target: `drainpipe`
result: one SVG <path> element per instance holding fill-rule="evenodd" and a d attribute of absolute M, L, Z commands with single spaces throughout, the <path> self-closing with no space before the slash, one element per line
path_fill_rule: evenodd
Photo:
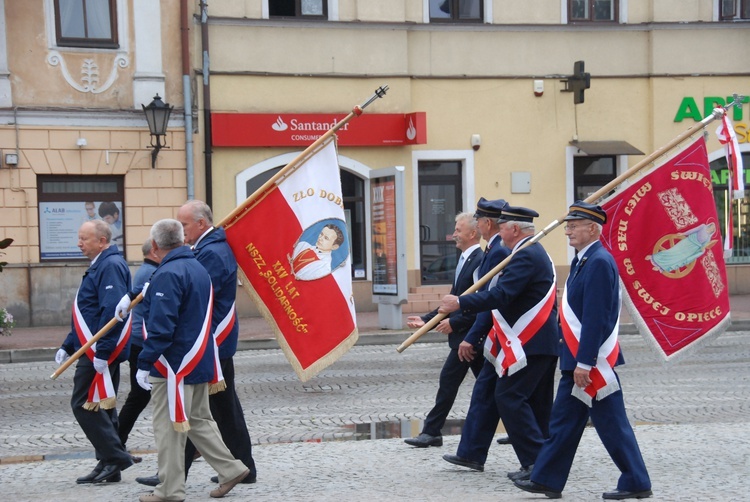
<path fill-rule="evenodd" d="M 194 199 L 195 195 L 194 170 L 193 134 L 192 117 L 192 102 L 190 80 L 190 62 L 189 39 L 189 22 L 187 2 L 180 2 L 181 26 L 182 60 L 182 75 L 184 103 L 185 138 L 186 160 L 187 194 L 188 201 Z"/>
<path fill-rule="evenodd" d="M 210 70 L 209 55 L 208 16 L 207 10 L 208 6 L 205 0 L 201 0 L 201 38 L 203 62 L 202 66 L 203 78 L 203 89 L 204 143 L 206 199 L 205 201 L 210 208 L 212 205 L 212 135 L 209 74 Z"/>

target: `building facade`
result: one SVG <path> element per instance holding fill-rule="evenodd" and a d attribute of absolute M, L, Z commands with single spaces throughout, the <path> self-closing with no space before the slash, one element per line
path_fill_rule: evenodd
<path fill-rule="evenodd" d="M 13 274 L 45 278 L 26 281 L 26 290 L 0 296 L 11 307 L 13 298 L 28 298 L 29 320 L 48 322 L 38 296 L 70 268 L 70 262 L 45 258 L 39 219 L 48 197 L 44 187 L 50 176 L 114 176 L 120 179 L 125 222 L 124 245 L 128 261 L 135 263 L 151 222 L 173 214 L 184 199 L 194 196 L 210 202 L 218 222 L 333 123 L 385 84 L 390 90 L 339 133 L 339 159 L 351 242 L 356 309 L 373 311 L 372 283 L 378 257 L 372 227 L 371 179 L 381 168 L 404 167 L 407 286 L 448 283 L 456 252 L 450 238 L 456 212 L 473 209 L 478 197 L 503 199 L 538 210 L 540 227 L 565 214 L 569 203 L 589 195 L 694 124 L 734 93 L 748 95 L 748 59 L 741 54 L 750 41 L 750 0 L 544 0 L 518 3 L 501 0 L 246 0 L 210 3 L 136 0 L 111 0 L 118 13 L 118 48 L 61 48 L 53 14 L 63 0 L 4 1 L 5 53 L 0 59 L 1 150 L 19 153 L 18 165 L 0 168 L 0 191 L 5 219 L 0 235 L 16 239 L 5 259 L 12 264 L 0 277 L 3 286 Z M 733 210 L 737 239 L 728 272 L 731 292 L 747 292 L 750 246 L 747 198 L 726 208 L 723 151 L 710 125 L 707 140 L 721 220 Z M 167 141 L 171 148 L 160 152 L 156 169 L 151 169 L 148 132 L 139 107 L 157 92 L 175 106 Z M 562 274 L 573 257 L 560 228 L 542 241 Z M 750 152 L 748 97 L 731 113 L 742 152 Z M 591 85 L 581 94 L 566 92 L 577 61 L 584 61 Z M 98 68 L 97 94 L 85 83 L 93 77 L 92 63 Z M 248 301 L 239 308 L 246 316 L 256 313 Z"/>

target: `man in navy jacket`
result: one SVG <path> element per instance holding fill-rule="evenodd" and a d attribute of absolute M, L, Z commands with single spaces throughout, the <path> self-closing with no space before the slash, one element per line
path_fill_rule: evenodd
<path fill-rule="evenodd" d="M 502 420 L 521 466 L 520 470 L 508 474 L 511 478 L 528 476 L 543 442 L 547 435 L 554 388 L 554 375 L 559 347 L 554 266 L 549 256 L 539 243 L 523 246 L 534 234 L 533 220 L 539 214 L 530 209 L 507 205 L 502 209 L 500 233 L 503 243 L 513 250 L 513 256 L 492 288 L 472 295 L 444 297 L 440 311 L 449 312 L 460 309 L 466 312 L 480 312 L 475 324 L 492 322 L 499 326 L 499 338 L 494 338 L 497 350 L 495 364 L 487 359 L 477 382 L 494 381 L 494 396 L 485 391 L 474 391 L 457 454 L 444 457 L 449 462 L 482 471 L 499 418 Z"/>
<path fill-rule="evenodd" d="M 184 235 L 182 224 L 178 220 L 167 219 L 156 222 L 151 230 L 152 245 L 160 263 L 152 277 L 143 299 L 146 336 L 138 362 L 137 382 L 140 386 L 152 392 L 154 433 L 158 450 L 158 469 L 160 482 L 152 494 L 139 497 L 141 502 L 154 502 L 185 499 L 185 445 L 188 438 L 199 448 L 203 456 L 219 474 L 221 485 L 210 493 L 211 498 L 222 497 L 247 476 L 249 471 L 242 462 L 234 458 L 220 437 L 209 407 L 209 383 L 215 376 L 211 320 L 213 295 L 210 277 L 188 247 L 183 245 Z M 154 378 L 153 389 L 148 377 Z"/>
<path fill-rule="evenodd" d="M 209 400 L 211 412 L 225 442 L 234 456 L 242 461 L 251 472 L 243 483 L 254 483 L 256 479 L 256 468 L 252 453 L 252 446 L 242 407 L 235 388 L 235 373 L 233 358 L 236 352 L 239 331 L 235 305 L 237 286 L 237 262 L 226 240 L 225 230 L 213 227 L 213 216 L 210 208 L 204 201 L 193 200 L 184 204 L 178 211 L 177 218 L 183 225 L 186 243 L 192 246 L 196 259 L 209 272 L 214 292 L 214 301 L 212 321 L 212 332 L 218 347 L 219 369 L 226 385 L 223 391 L 211 393 Z M 194 459 L 195 446 L 189 441 L 186 450 L 186 473 Z M 218 482 L 215 476 L 212 481 Z"/>
<path fill-rule="evenodd" d="M 114 327 L 95 343 L 86 355 L 79 358 L 76 366 L 71 404 L 74 416 L 94 448 L 99 462 L 91 473 L 76 480 L 78 484 L 110 482 L 119 482 L 121 478 L 120 472 L 134 463 L 118 437 L 118 420 L 115 406 L 116 394 L 119 384 L 119 364 L 128 357 L 127 337 L 129 333 L 120 325 Z M 111 241 L 111 231 L 108 224 L 100 219 L 82 223 L 78 233 L 78 246 L 91 263 L 84 276 L 75 298 L 71 329 L 56 356 L 56 363 L 61 364 L 110 321 L 112 313 L 119 300 L 128 289 L 130 282 L 130 272 L 125 261 Z M 101 403 L 88 402 L 89 394 L 95 379 L 110 379 L 114 395 L 104 396 Z"/>
<path fill-rule="evenodd" d="M 435 327 L 436 331 L 447 335 L 450 351 L 441 370 L 435 404 L 426 417 L 422 431 L 417 437 L 404 439 L 407 444 L 418 447 L 442 446 L 442 429 L 456 398 L 459 388 L 470 368 L 476 378 L 483 364 L 483 358 L 478 357 L 471 361 L 460 361 L 458 357 L 458 347 L 475 319 L 475 315 L 471 314 L 466 315 L 461 312 L 454 312 Z M 479 244 L 480 238 L 476 221 L 471 213 L 460 213 L 455 217 L 456 222 L 453 237 L 457 248 L 462 252 L 459 259 L 460 271 L 458 266 L 450 294 L 461 294 L 472 286 L 474 272 L 481 262 L 483 254 Z M 436 316 L 439 312 L 436 309 L 422 316 L 410 316 L 406 324 L 411 328 L 419 328 Z"/>
<path fill-rule="evenodd" d="M 616 490 L 602 494 L 604 499 L 617 500 L 632 498 L 646 498 L 652 495 L 650 479 L 632 428 L 627 417 L 618 377 L 613 367 L 624 362 L 617 339 L 621 303 L 619 277 L 615 261 L 599 241 L 602 225 L 606 223 L 607 215 L 600 207 L 580 200 L 570 207 L 565 230 L 569 243 L 577 252 L 566 285 L 560 317 L 564 340 L 560 360 L 561 376 L 550 422 L 550 435 L 540 451 L 529 480 L 514 480 L 515 486 L 529 492 L 543 494 L 550 498 L 560 498 L 568 477 L 576 451 L 586 425 L 590 418 L 604 446 L 621 473 Z"/>

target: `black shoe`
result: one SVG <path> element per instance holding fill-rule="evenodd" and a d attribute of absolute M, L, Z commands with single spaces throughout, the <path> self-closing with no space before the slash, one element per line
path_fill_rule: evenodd
<path fill-rule="evenodd" d="M 101 473 L 104 466 L 103 462 L 99 461 L 99 462 L 91 472 L 85 476 L 77 478 L 76 483 L 79 484 L 87 484 L 92 483 L 95 478 Z"/>
<path fill-rule="evenodd" d="M 99 474 L 90 482 L 94 484 L 109 482 L 121 482 L 121 470 L 118 465 L 110 464 L 106 464 L 103 468 Z"/>
<path fill-rule="evenodd" d="M 505 435 L 507 436 L 504 436 L 500 437 L 496 440 L 497 444 L 503 445 L 507 445 L 511 444 L 510 441 L 509 436 Z"/>
<path fill-rule="evenodd" d="M 519 480 L 529 480 L 534 465 L 530 465 L 532 466 L 524 467 L 522 466 L 519 470 L 507 473 L 508 478 L 514 481 Z"/>
<path fill-rule="evenodd" d="M 157 486 L 160 482 L 159 478 L 157 473 L 157 475 L 146 477 L 136 477 L 135 481 L 140 484 L 153 487 Z"/>
<path fill-rule="evenodd" d="M 251 484 L 256 483 L 257 479 L 256 475 L 249 473 L 241 482 L 240 480 L 240 484 Z M 210 480 L 214 483 L 219 483 L 219 481 L 218 476 L 212 476 Z"/>
<path fill-rule="evenodd" d="M 434 446 L 439 447 L 443 445 L 443 441 L 442 436 L 434 436 L 424 433 L 420 433 L 417 437 L 413 438 L 408 438 L 404 440 L 405 443 L 419 448 L 425 448 L 430 446 Z"/>
<path fill-rule="evenodd" d="M 446 454 L 442 456 L 444 460 L 455 465 L 457 465 L 465 467 L 482 472 L 484 471 L 483 464 L 466 459 L 463 458 L 456 455 Z"/>
<path fill-rule="evenodd" d="M 142 458 L 141 456 L 132 455 L 131 453 L 131 459 L 134 464 L 141 463 L 143 459 Z"/>
<path fill-rule="evenodd" d="M 562 493 L 560 491 L 556 491 L 548 487 L 534 482 L 530 480 L 514 480 L 514 485 L 519 488 L 525 491 L 532 493 L 543 494 L 547 497 L 556 499 L 561 498 Z"/>
<path fill-rule="evenodd" d="M 645 490 L 634 492 L 620 490 L 616 490 L 611 492 L 607 492 L 603 493 L 602 498 L 608 500 L 621 500 L 633 498 L 640 499 L 644 498 L 648 498 L 652 496 L 652 490 L 648 489 L 650 490 Z"/>

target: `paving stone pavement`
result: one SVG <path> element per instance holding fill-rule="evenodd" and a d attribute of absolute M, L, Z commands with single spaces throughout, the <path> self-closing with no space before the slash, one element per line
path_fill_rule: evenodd
<path fill-rule="evenodd" d="M 398 354 L 394 345 L 359 345 L 311 381 L 299 383 L 279 349 L 242 351 L 235 358 L 238 391 L 244 407 L 258 466 L 258 484 L 239 486 L 227 496 L 230 500 L 295 501 L 492 500 L 546 500 L 542 497 L 518 491 L 504 475 L 518 466 L 510 447 L 493 445 L 483 474 L 452 466 L 441 459 L 442 454 L 455 452 L 460 436 L 448 435 L 442 448 L 416 449 L 406 446 L 400 438 L 352 441 L 371 432 L 408 436 L 419 433 L 419 421 L 432 406 L 439 372 L 446 353 L 445 343 L 422 343 Z M 654 500 L 748 500 L 750 471 L 750 331 L 728 332 L 677 363 L 662 364 L 638 334 L 620 338 L 627 363 L 620 371 L 628 410 L 654 484 Z M 148 489 L 134 482 L 134 477 L 153 474 L 156 469 L 150 407 L 144 412 L 127 446 L 142 453 L 145 461 L 123 472 L 123 482 L 104 486 L 76 486 L 74 479 L 90 470 L 95 463 L 90 446 L 74 420 L 69 406 L 72 372 L 50 381 L 55 365 L 51 362 L 0 364 L 0 486 L 3 500 L 30 501 L 135 500 Z M 618 472 L 592 429 L 586 429 L 564 497 L 568 500 L 601 500 L 601 493 L 615 488 Z M 211 469 L 204 460 L 196 463 L 188 480 L 188 500 L 209 500 Z M 450 419 L 466 417 L 472 379 L 464 384 Z M 120 394 L 120 406 L 129 387 L 123 381 Z"/>

